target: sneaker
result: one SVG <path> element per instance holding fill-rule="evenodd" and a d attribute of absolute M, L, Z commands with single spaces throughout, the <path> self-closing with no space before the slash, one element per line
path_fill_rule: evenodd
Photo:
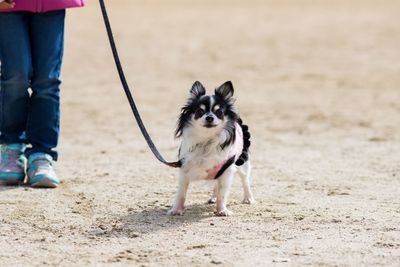
<path fill-rule="evenodd" d="M 28 161 L 27 176 L 28 174 L 28 182 L 30 186 L 40 188 L 54 188 L 58 186 L 60 182 L 56 175 L 52 165 L 52 158 L 50 155 L 43 153 L 35 153 L 30 155 Z"/>
<path fill-rule="evenodd" d="M 0 161 L 0 185 L 18 185 L 19 183 L 23 183 L 25 176 L 25 165 L 26 159 L 24 155 L 25 145 L 23 144 L 1 144 Z"/>

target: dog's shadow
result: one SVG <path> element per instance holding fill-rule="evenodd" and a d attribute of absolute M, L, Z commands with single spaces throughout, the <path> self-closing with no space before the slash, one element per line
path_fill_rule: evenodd
<path fill-rule="evenodd" d="M 169 231 L 173 229 L 179 228 L 184 225 L 188 225 L 195 222 L 199 222 L 211 218 L 215 217 L 213 210 L 213 205 L 208 205 L 204 203 L 202 204 L 195 204 L 187 206 L 184 215 L 180 216 L 171 216 L 167 215 L 168 208 L 164 206 L 158 206 L 147 209 L 135 211 L 131 211 L 128 215 L 116 218 L 112 221 L 105 220 L 104 223 L 98 221 L 96 226 L 89 233 L 89 235 L 110 237 L 113 236 L 123 236 L 133 238 L 145 235 L 152 234 L 162 231 Z"/>

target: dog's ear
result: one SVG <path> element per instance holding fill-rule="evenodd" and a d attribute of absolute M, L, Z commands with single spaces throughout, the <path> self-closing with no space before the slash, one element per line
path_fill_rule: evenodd
<path fill-rule="evenodd" d="M 233 96 L 234 92 L 233 86 L 231 81 L 226 81 L 225 83 L 220 86 L 216 89 L 215 90 L 215 94 L 220 95 L 227 99 L 231 98 Z"/>
<path fill-rule="evenodd" d="M 195 98 L 199 98 L 204 95 L 205 95 L 206 92 L 204 86 L 198 81 L 196 81 L 193 85 L 190 91 L 191 97 Z"/>

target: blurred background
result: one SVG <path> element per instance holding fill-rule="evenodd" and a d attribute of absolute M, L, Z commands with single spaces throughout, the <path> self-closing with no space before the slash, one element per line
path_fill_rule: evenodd
<path fill-rule="evenodd" d="M 236 1 L 232 0 L 212 1 L 145 1 L 120 0 L 107 3 L 118 47 L 127 76 L 144 117 L 155 131 L 166 131 L 161 134 L 162 138 L 172 138 L 172 130 L 175 120 L 193 82 L 200 79 L 210 91 L 226 80 L 232 80 L 236 88 L 237 103 L 244 118 L 257 123 L 260 138 L 272 138 L 271 133 L 275 131 L 292 132 L 313 132 L 329 128 L 363 128 L 363 139 L 380 135 L 393 138 L 396 132 L 392 127 L 399 122 L 400 49 L 400 34 L 398 12 L 400 6 L 398 1 L 277 1 Z M 110 131 L 114 128 L 109 121 L 119 122 L 123 130 L 132 133 L 126 126 L 132 125 L 128 106 L 124 100 L 106 37 L 97 1 L 89 1 L 86 9 L 70 10 L 68 16 L 64 72 L 64 134 L 68 133 L 68 125 L 74 124 L 77 115 L 88 124 L 99 123 Z M 377 126 L 376 132 L 364 129 Z"/>

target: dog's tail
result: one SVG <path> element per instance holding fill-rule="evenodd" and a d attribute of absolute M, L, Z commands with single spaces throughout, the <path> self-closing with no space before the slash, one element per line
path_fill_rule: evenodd
<path fill-rule="evenodd" d="M 242 165 L 248 160 L 249 156 L 249 150 L 251 143 L 250 139 L 251 135 L 249 131 L 249 127 L 247 125 L 243 124 L 243 122 L 241 118 L 239 118 L 237 122 L 239 122 L 238 123 L 242 129 L 243 135 L 243 149 L 241 154 L 237 160 L 236 159 L 235 165 L 240 166 Z"/>

